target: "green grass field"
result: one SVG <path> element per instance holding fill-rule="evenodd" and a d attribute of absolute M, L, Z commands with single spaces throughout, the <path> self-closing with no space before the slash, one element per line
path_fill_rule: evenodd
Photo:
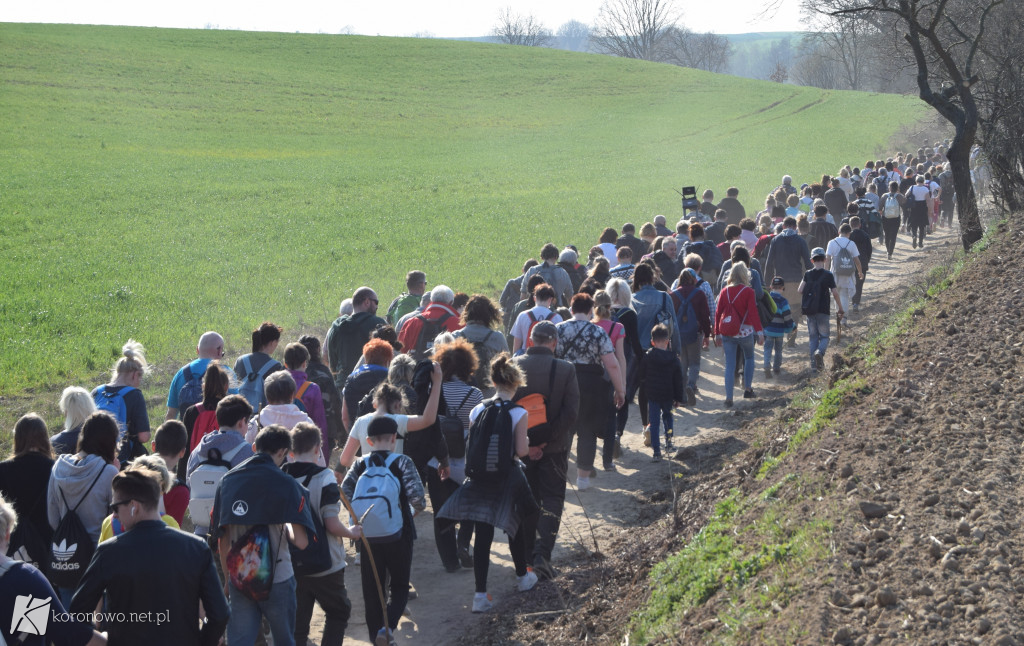
<path fill-rule="evenodd" d="M 248 350 L 249 330 L 265 318 L 284 325 L 288 342 L 299 328 L 324 330 L 335 317 L 339 301 L 363 283 L 375 286 L 385 302 L 398 291 L 409 268 L 425 268 L 431 284 L 446 283 L 459 291 L 495 293 L 545 241 L 593 245 L 601 228 L 681 214 L 676 188 L 689 183 L 719 191 L 736 184 L 749 209 L 787 172 L 802 182 L 887 151 L 889 135 L 926 112 L 913 98 L 797 88 L 595 55 L 438 40 L 103 27 L 0 24 L 0 277 L 0 398 L 5 428 L 29 405 L 53 408 L 59 388 L 72 384 L 96 386 L 129 336 L 144 342 L 157 371 L 146 392 L 155 402 L 204 329 L 216 329 L 227 337 L 230 359 Z M 865 118 L 870 113 L 890 115 L 885 121 Z"/>

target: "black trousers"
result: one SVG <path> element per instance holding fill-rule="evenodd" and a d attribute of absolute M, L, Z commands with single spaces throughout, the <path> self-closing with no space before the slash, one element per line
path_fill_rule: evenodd
<path fill-rule="evenodd" d="M 344 568 L 335 572 L 322 576 L 296 576 L 296 611 L 295 638 L 296 644 L 307 645 L 314 603 L 318 603 L 324 612 L 325 620 L 320 646 L 342 646 L 351 612 L 351 603 L 348 597 L 344 582 Z"/>
<path fill-rule="evenodd" d="M 494 526 L 485 523 L 475 522 L 475 528 L 477 540 L 473 555 L 476 592 L 484 594 L 487 590 L 487 580 L 490 562 L 490 551 L 494 536 Z M 524 529 L 521 523 L 516 535 L 509 538 L 509 548 L 517 576 L 524 576 L 527 572 L 526 552 L 524 544 Z"/>
<path fill-rule="evenodd" d="M 436 514 L 452 494 L 459 488 L 459 484 L 450 479 L 442 481 L 436 469 L 432 467 L 427 467 L 427 489 L 434 515 L 433 524 L 435 542 L 438 553 L 445 568 L 451 570 L 461 567 L 457 552 L 461 548 L 469 548 L 473 532 L 473 522 L 464 522 L 458 523 L 452 520 L 438 518 Z M 456 524 L 460 527 L 456 533 Z"/>
<path fill-rule="evenodd" d="M 900 227 L 900 218 L 885 218 L 883 221 L 883 230 L 885 241 L 886 250 L 889 255 L 893 253 Z"/>
<path fill-rule="evenodd" d="M 537 514 L 533 514 L 524 518 L 520 531 L 524 541 L 526 555 L 530 558 L 542 557 L 550 560 L 556 540 L 564 507 L 566 488 L 566 476 L 568 461 L 568 451 L 554 453 L 546 453 L 538 460 L 525 460 L 525 474 L 534 498 L 542 510 Z"/>
<path fill-rule="evenodd" d="M 377 634 L 387 621 L 387 626 L 393 630 L 397 627 L 408 601 L 410 572 L 413 553 L 413 536 L 407 529 L 400 540 L 388 543 L 371 543 L 372 561 L 375 566 L 382 585 L 389 586 L 384 592 L 386 600 L 390 590 L 390 600 L 387 605 L 387 618 L 384 617 L 369 555 L 363 555 L 360 567 L 361 580 L 365 610 L 365 618 L 369 635 L 369 640 L 372 644 Z"/>

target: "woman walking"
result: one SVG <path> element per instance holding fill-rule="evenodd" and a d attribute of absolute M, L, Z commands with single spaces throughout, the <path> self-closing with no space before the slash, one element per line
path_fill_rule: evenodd
<path fill-rule="evenodd" d="M 520 529 L 523 519 L 539 511 L 517 457 L 525 457 L 529 454 L 526 409 L 511 403 L 516 391 L 525 381 L 523 374 L 507 353 L 502 353 L 492 361 L 490 377 L 496 389 L 495 396 L 475 406 L 470 413 L 471 434 L 483 434 L 468 441 L 472 444 L 489 439 L 489 434 L 509 431 L 502 424 L 501 416 L 506 413 L 511 416 L 511 438 L 499 437 L 498 446 L 510 438 L 511 455 L 497 457 L 498 462 L 514 461 L 503 474 L 488 476 L 473 471 L 463 486 L 453 493 L 437 514 L 441 518 L 456 521 L 473 521 L 476 535 L 473 557 L 475 592 L 472 604 L 472 612 L 486 612 L 493 607 L 491 596 L 486 592 L 490 560 L 490 554 L 495 528 L 501 528 L 509 537 L 509 548 L 515 569 L 518 591 L 529 591 L 539 579 L 527 566 L 524 537 Z"/>
<path fill-rule="evenodd" d="M 758 311 L 754 290 L 749 285 L 751 276 L 744 262 L 737 262 L 731 267 L 726 286 L 719 295 L 716 307 L 715 334 L 715 346 L 724 347 L 725 355 L 725 407 L 733 406 L 733 393 L 738 350 L 743 352 L 744 360 L 743 380 L 744 384 L 744 398 L 755 398 L 752 386 L 755 360 L 754 351 L 755 334 L 759 344 L 764 345 L 764 335 Z"/>

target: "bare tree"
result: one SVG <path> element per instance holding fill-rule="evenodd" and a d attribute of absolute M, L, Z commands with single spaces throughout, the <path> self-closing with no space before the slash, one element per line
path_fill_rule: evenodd
<path fill-rule="evenodd" d="M 617 56 L 654 61 L 664 52 L 661 43 L 669 28 L 674 27 L 677 21 L 677 14 L 671 0 L 605 0 L 600 10 L 592 36 L 595 47 L 600 51 Z"/>
<path fill-rule="evenodd" d="M 541 47 L 548 46 L 552 39 L 552 34 L 539 20 L 532 15 L 522 15 L 514 12 L 510 6 L 499 11 L 498 22 L 492 30 L 492 37 L 503 44 Z"/>
<path fill-rule="evenodd" d="M 834 62 L 822 50 L 822 46 L 814 39 L 808 39 L 804 38 L 799 47 L 792 69 L 792 77 L 797 84 L 825 89 L 839 89 L 839 84 L 838 74 Z"/>
<path fill-rule="evenodd" d="M 587 51 L 589 48 L 589 42 L 591 35 L 591 28 L 587 25 L 577 20 L 570 20 L 559 27 L 555 35 L 558 41 L 559 48 L 574 51 Z"/>
<path fill-rule="evenodd" d="M 667 28 L 660 43 L 661 51 L 656 58 L 662 61 L 685 67 L 720 73 L 728 70 L 732 55 L 732 46 L 726 37 L 711 33 L 696 34 L 683 27 L 675 26 Z"/>
<path fill-rule="evenodd" d="M 777 62 L 774 70 L 769 76 L 768 80 L 778 83 L 785 83 L 789 77 L 788 69 L 781 62 Z"/>
<path fill-rule="evenodd" d="M 866 67 L 864 59 L 871 50 L 869 41 L 877 32 L 872 24 L 849 14 L 822 14 L 814 9 L 815 0 L 804 0 L 804 16 L 816 29 L 804 35 L 804 43 L 813 43 L 816 55 L 824 57 L 832 63 L 835 71 L 839 73 L 843 81 L 840 87 L 844 89 L 858 90 L 862 89 L 862 70 Z"/>
<path fill-rule="evenodd" d="M 979 107 L 974 88 L 980 79 L 984 57 L 978 57 L 985 45 L 986 33 L 994 14 L 998 12 L 1007 0 L 813 0 L 816 11 L 837 16 L 848 16 L 877 26 L 890 21 L 902 38 L 902 47 L 912 55 L 917 67 L 918 96 L 953 125 L 955 134 L 947 153 L 953 172 L 961 231 L 961 242 L 966 250 L 983 235 L 975 192 L 970 175 L 970 154 L 977 137 L 980 119 Z"/>

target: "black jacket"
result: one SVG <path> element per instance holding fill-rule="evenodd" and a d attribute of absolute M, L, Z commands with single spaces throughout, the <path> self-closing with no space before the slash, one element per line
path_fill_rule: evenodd
<path fill-rule="evenodd" d="M 531 437 L 530 445 L 537 445 L 547 442 L 544 453 L 552 453 L 568 451 L 571 445 L 570 431 L 578 416 L 580 396 L 574 366 L 570 363 L 555 358 L 553 352 L 546 347 L 534 346 L 527 349 L 526 354 L 518 356 L 514 361 L 526 375 L 526 386 L 517 390 L 514 400 L 518 400 L 530 394 L 540 393 L 546 396 L 548 426 L 552 434 L 547 438 Z M 552 382 L 551 375 L 552 361 L 555 366 L 553 389 L 549 391 L 549 386 Z"/>
<path fill-rule="evenodd" d="M 386 367 L 365 364 L 347 377 L 344 387 L 343 394 L 344 401 L 347 405 L 348 421 L 350 425 L 355 422 L 360 401 L 388 377 L 388 371 Z"/>
<path fill-rule="evenodd" d="M 648 400 L 660 403 L 667 402 L 680 402 L 684 401 L 682 368 L 677 356 L 674 352 L 653 347 L 647 351 L 645 360 L 639 365 L 639 377 L 645 385 Z"/>
<path fill-rule="evenodd" d="M 725 229 L 728 223 L 725 221 L 716 221 L 704 227 L 705 240 L 709 241 L 715 245 L 720 244 L 725 241 Z"/>
<path fill-rule="evenodd" d="M 229 619 L 229 608 L 221 587 L 210 548 L 201 538 L 167 527 L 160 519 L 138 522 L 131 530 L 99 545 L 80 583 L 69 609 L 70 613 L 92 613 L 106 592 L 109 613 L 136 613 L 136 621 L 107 622 L 109 645 L 176 646 L 186 644 L 217 645 Z M 198 600 L 202 602 L 207 620 L 200 631 Z"/>
<path fill-rule="evenodd" d="M 616 248 L 627 246 L 633 251 L 632 264 L 638 264 L 642 256 L 648 254 L 649 244 L 631 234 L 624 234 L 618 238 L 615 244 Z M 608 259 L 610 264 L 614 265 L 612 259 Z"/>

